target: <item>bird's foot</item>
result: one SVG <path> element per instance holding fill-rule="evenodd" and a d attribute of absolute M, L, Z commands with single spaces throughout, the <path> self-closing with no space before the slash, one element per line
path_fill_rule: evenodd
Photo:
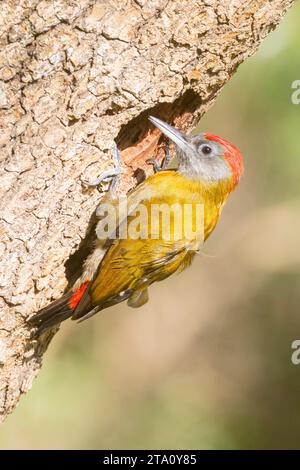
<path fill-rule="evenodd" d="M 153 166 L 154 173 L 167 169 L 171 159 L 169 143 L 166 143 L 165 146 L 165 150 L 164 148 L 165 153 L 164 157 L 161 164 L 160 164 L 154 159 L 149 159 L 145 162 L 148 164 Z"/>
<path fill-rule="evenodd" d="M 109 182 L 109 186 L 108 191 L 115 195 L 116 188 L 119 180 L 119 176 L 120 176 L 122 172 L 121 167 L 121 161 L 120 152 L 118 149 L 116 144 L 114 142 L 113 151 L 112 149 L 114 164 L 114 168 L 104 171 L 99 177 L 94 180 L 90 181 L 83 178 L 81 180 L 86 186 L 91 187 L 95 187 L 103 183 Z"/>

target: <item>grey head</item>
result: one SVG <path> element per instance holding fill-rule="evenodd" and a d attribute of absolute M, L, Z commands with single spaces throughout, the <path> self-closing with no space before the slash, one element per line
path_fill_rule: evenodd
<path fill-rule="evenodd" d="M 179 165 L 177 170 L 189 178 L 200 180 L 207 182 L 214 182 L 227 179 L 232 177 L 232 171 L 226 158 L 226 148 L 220 143 L 214 140 L 212 134 L 200 133 L 196 135 L 187 135 L 163 121 L 155 117 L 150 116 L 148 120 L 155 126 L 167 137 L 174 143 L 178 157 Z"/>

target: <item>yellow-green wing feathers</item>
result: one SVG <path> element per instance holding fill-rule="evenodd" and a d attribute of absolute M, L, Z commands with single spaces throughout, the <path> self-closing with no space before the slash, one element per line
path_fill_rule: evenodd
<path fill-rule="evenodd" d="M 176 271 L 181 270 L 190 264 L 197 248 L 197 242 L 183 238 L 178 240 L 164 239 L 160 230 L 158 239 L 149 238 L 137 239 L 126 238 L 114 240 L 102 260 L 87 295 L 91 297 L 92 305 L 103 308 L 126 299 L 138 299 L 141 292 L 154 282 L 164 279 Z M 208 236 L 214 227 L 219 215 L 215 201 L 210 205 L 210 194 L 199 181 L 192 181 L 175 171 L 167 170 L 153 175 L 128 194 L 128 204 L 129 214 L 120 214 L 119 223 L 130 222 L 138 205 L 142 203 L 149 211 L 152 205 L 164 203 L 170 205 L 177 203 L 181 204 L 194 203 L 205 203 L 204 239 Z M 80 317 L 80 303 L 79 308 L 74 317 Z M 148 227 L 150 234 L 152 228 Z"/>

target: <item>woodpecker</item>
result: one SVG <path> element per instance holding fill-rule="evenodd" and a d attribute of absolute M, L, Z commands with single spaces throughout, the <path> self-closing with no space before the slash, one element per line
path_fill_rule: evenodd
<path fill-rule="evenodd" d="M 30 325 L 36 327 L 36 336 L 67 319 L 83 321 L 104 309 L 126 300 L 130 307 L 140 307 L 148 301 L 148 287 L 155 282 L 165 279 L 175 272 L 179 272 L 190 265 L 196 253 L 215 228 L 228 197 L 238 184 L 243 173 L 243 158 L 237 147 L 219 136 L 205 132 L 194 135 L 187 135 L 158 118 L 149 117 L 150 122 L 159 129 L 175 146 L 178 167 L 174 169 L 163 168 L 162 171 L 157 171 L 128 193 L 128 207 L 132 208 L 126 215 L 118 213 L 118 230 L 124 223 L 124 218 L 130 222 L 133 218 L 132 214 L 138 205 L 143 204 L 149 211 L 153 205 L 162 203 L 171 206 L 175 204 L 180 207 L 189 204 L 201 204 L 204 210 L 203 227 L 203 240 L 195 234 L 191 237 L 182 236 L 177 239 L 174 235 L 178 223 L 173 216 L 171 227 L 171 237 L 165 238 L 160 228 L 154 237 L 133 238 L 129 236 L 123 238 L 117 237 L 104 240 L 98 237 L 94 250 L 85 263 L 82 275 L 68 292 L 41 310 L 29 320 Z M 119 167 L 114 171 L 108 171 L 99 179 L 93 185 L 121 173 Z M 119 154 L 116 148 L 113 155 L 119 165 Z M 115 178 L 111 185 L 117 184 Z"/>

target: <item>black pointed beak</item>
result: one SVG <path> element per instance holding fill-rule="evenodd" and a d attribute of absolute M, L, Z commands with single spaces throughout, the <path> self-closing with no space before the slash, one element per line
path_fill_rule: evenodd
<path fill-rule="evenodd" d="M 173 142 L 184 152 L 185 152 L 190 149 L 190 144 L 188 141 L 186 136 L 182 133 L 176 129 L 165 122 L 159 119 L 152 116 L 149 116 L 149 118 L 150 122 L 154 125 L 166 136 Z"/>

